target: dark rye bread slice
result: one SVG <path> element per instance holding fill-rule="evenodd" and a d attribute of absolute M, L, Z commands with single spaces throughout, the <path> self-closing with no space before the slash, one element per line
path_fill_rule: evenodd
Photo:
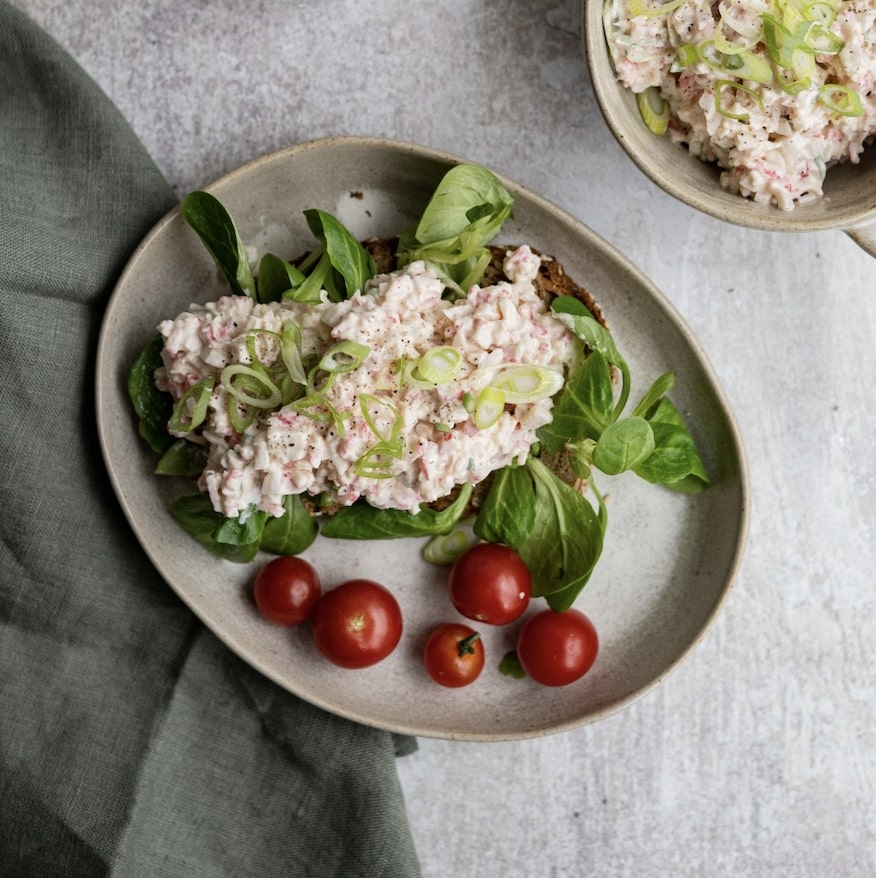
<path fill-rule="evenodd" d="M 552 257 L 532 248 L 542 261 L 534 283 L 537 291 L 548 307 L 555 297 L 566 295 L 574 297 L 583 303 L 598 322 L 608 330 L 608 325 L 601 308 L 591 293 L 566 274 L 561 263 Z M 374 259 L 378 273 L 388 273 L 396 269 L 397 237 L 367 239 L 361 243 Z M 481 286 L 488 286 L 508 280 L 504 273 L 503 264 L 506 256 L 514 246 L 490 246 L 492 258 L 485 271 Z M 564 452 L 556 455 L 542 455 L 541 459 L 565 481 L 583 493 L 587 485 L 573 474 Z M 476 486 L 465 514 L 470 515 L 475 513 L 488 492 L 493 477 L 488 477 Z M 319 505 L 308 499 L 304 499 L 305 506 L 314 515 L 331 515 L 341 507 L 334 504 Z M 455 500 L 459 492 L 458 486 L 450 494 L 429 504 L 436 511 L 445 508 Z"/>

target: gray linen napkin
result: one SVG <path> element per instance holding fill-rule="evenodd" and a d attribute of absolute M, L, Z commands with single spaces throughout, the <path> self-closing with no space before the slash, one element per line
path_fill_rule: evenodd
<path fill-rule="evenodd" d="M 187 878 L 226 876 L 416 876 L 419 871 L 395 767 L 395 755 L 412 750 L 416 742 L 333 717 L 282 691 L 231 654 L 184 607 L 142 554 L 114 499 L 97 446 L 93 397 L 95 343 L 105 303 L 123 264 L 143 235 L 174 203 L 172 191 L 116 109 L 72 59 L 20 11 L 0 0 L 0 561 L 0 875 L 14 876 L 135 876 Z"/>

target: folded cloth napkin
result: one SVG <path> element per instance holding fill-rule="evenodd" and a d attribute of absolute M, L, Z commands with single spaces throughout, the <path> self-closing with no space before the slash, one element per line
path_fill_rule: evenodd
<path fill-rule="evenodd" d="M 5 878 L 79 876 L 204 878 L 259 876 L 414 876 L 420 874 L 395 767 L 395 756 L 413 749 L 416 742 L 356 724 L 321 711 L 280 689 L 238 659 L 198 622 L 156 573 L 125 523 L 107 480 L 96 438 L 93 394 L 95 345 L 104 307 L 123 264 L 146 231 L 175 203 L 172 191 L 118 112 L 87 74 L 23 13 L 0 0 L 0 395 L 0 872 Z"/>

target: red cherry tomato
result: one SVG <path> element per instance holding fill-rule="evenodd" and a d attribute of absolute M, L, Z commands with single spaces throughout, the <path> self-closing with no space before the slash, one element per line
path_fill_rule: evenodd
<path fill-rule="evenodd" d="M 321 594 L 321 584 L 318 574 L 311 564 L 301 558 L 290 556 L 282 556 L 271 560 L 261 568 L 253 583 L 253 596 L 258 609 L 264 618 L 281 625 L 295 625 L 307 620 L 313 613 Z"/>
<path fill-rule="evenodd" d="M 518 619 L 526 609 L 530 601 L 532 588 L 530 572 L 520 556 L 510 548 L 496 543 L 479 543 L 466 551 L 454 562 L 449 577 L 449 589 L 451 601 L 460 613 L 470 619 L 493 625 L 504 625 Z"/>
<path fill-rule="evenodd" d="M 424 663 L 427 671 L 434 681 L 446 687 L 457 688 L 470 684 L 479 676 L 483 668 L 485 659 L 483 644 L 478 633 L 465 624 L 449 623 L 440 626 L 431 632 L 426 642 L 424 652 Z"/>
<path fill-rule="evenodd" d="M 548 609 L 535 614 L 526 621 L 518 635 L 517 650 L 518 659 L 523 668 L 532 679 L 546 686 L 563 686 L 578 680 L 591 668 L 597 656 L 599 644 L 595 627 L 586 615 L 573 608 L 561 613 Z"/>
<path fill-rule="evenodd" d="M 344 668 L 362 668 L 375 664 L 388 656 L 398 644 L 402 631 L 402 617 L 399 605 L 392 593 L 380 584 L 366 579 L 354 579 L 341 584 L 325 593 L 319 601 L 312 619 L 312 632 L 317 648 L 331 662 Z"/>

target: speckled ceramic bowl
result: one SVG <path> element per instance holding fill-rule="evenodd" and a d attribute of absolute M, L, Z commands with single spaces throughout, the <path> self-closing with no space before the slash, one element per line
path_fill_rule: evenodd
<path fill-rule="evenodd" d="M 848 163 L 828 169 L 823 198 L 788 211 L 754 203 L 722 188 L 719 181 L 719 169 L 694 157 L 683 147 L 653 133 L 643 123 L 633 94 L 616 80 L 605 37 L 602 16 L 603 0 L 583 0 L 583 29 L 586 54 L 594 91 L 605 120 L 619 143 L 636 165 L 654 182 L 672 196 L 705 213 L 734 224 L 770 231 L 802 232 L 829 229 L 843 230 L 870 254 L 876 256 L 876 145 L 865 151 L 862 162 L 856 165 Z"/>
<path fill-rule="evenodd" d="M 97 392 L 99 435 L 109 474 L 128 520 L 159 571 L 187 604 L 229 647 L 278 684 L 325 709 L 374 726 L 420 735 L 477 740 L 497 740 L 543 735 L 597 720 L 625 706 L 664 679 L 693 649 L 716 616 L 729 591 L 742 554 L 748 522 L 748 478 L 739 434 L 707 360 L 687 326 L 666 300 L 632 264 L 579 221 L 514 183 L 505 181 L 515 199 L 514 216 L 503 232 L 502 241 L 529 243 L 560 258 L 570 274 L 588 286 L 604 308 L 633 374 L 634 390 L 643 393 L 654 378 L 672 368 L 678 378 L 671 397 L 687 416 L 714 484 L 707 492 L 693 498 L 647 484 L 631 475 L 602 484 L 611 493 L 609 527 L 602 559 L 577 605 L 591 616 L 600 633 L 601 651 L 591 672 L 576 684 L 555 690 L 504 676 L 496 669 L 501 656 L 514 645 L 517 626 L 483 629 L 488 663 L 478 682 L 462 690 L 445 690 L 428 679 L 420 656 L 427 633 L 438 623 L 458 619 L 446 592 L 447 569 L 424 564 L 419 540 L 348 542 L 319 538 L 307 553 L 327 588 L 358 575 L 383 582 L 396 593 L 405 619 L 402 642 L 388 660 L 365 670 L 345 671 L 327 663 L 316 651 L 307 626 L 289 630 L 262 621 L 251 600 L 251 584 L 258 566 L 227 563 L 206 552 L 174 522 L 167 508 L 174 496 L 193 487 L 152 475 L 155 458 L 141 440 L 125 389 L 125 374 L 162 319 L 174 317 L 194 302 L 208 302 L 227 291 L 205 249 L 175 209 L 143 241 L 122 275 L 105 315 L 98 351 Z M 314 244 L 301 211 L 313 207 L 333 212 L 358 236 L 396 234 L 421 212 L 438 179 L 459 159 L 415 146 L 374 139 L 342 138 L 302 144 L 253 161 L 208 187 L 231 210 L 245 243 L 292 258 Z"/>

